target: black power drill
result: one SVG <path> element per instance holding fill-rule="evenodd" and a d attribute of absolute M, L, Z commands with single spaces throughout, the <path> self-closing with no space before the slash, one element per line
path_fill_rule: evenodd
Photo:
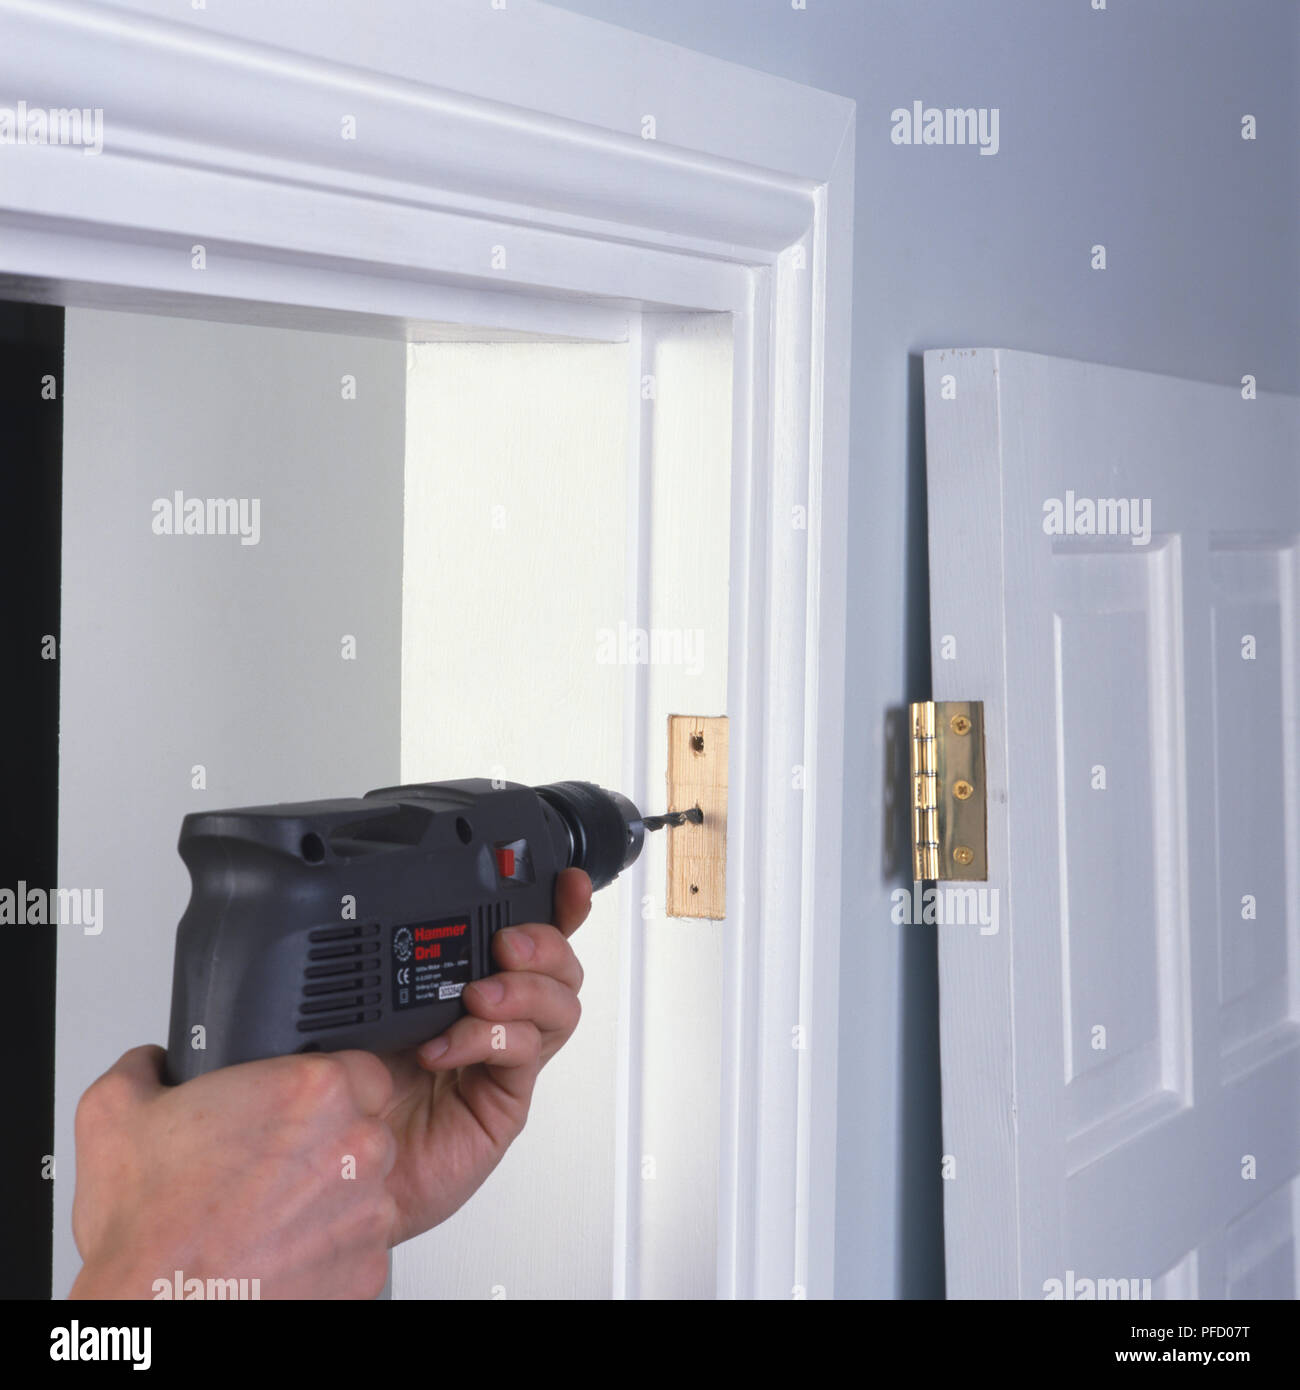
<path fill-rule="evenodd" d="M 297 1052 L 348 1049 L 391 1052 L 431 1040 L 465 1012 L 459 996 L 465 984 L 493 972 L 491 938 L 510 923 L 551 922 L 556 875 L 569 865 L 585 870 L 597 890 L 638 859 L 646 831 L 703 819 L 699 809 L 645 818 L 626 797 L 580 780 L 531 787 L 479 779 L 383 788 L 355 798 L 194 813 L 183 820 L 178 848 L 192 879 L 191 899 L 178 927 L 166 1073 L 173 1084 L 230 1064 Z"/>

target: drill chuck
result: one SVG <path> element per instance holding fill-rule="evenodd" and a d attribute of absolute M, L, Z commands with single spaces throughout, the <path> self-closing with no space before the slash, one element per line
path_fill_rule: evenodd
<path fill-rule="evenodd" d="M 588 782 L 570 781 L 541 786 L 534 789 L 542 800 L 559 815 L 567 833 L 570 850 L 569 865 L 584 870 L 590 878 L 594 890 L 606 886 L 637 859 L 642 849 L 645 830 L 640 812 L 631 801 L 620 793 L 608 791 Z"/>

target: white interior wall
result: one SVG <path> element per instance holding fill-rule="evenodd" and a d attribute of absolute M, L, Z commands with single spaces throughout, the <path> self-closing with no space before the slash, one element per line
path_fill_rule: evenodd
<path fill-rule="evenodd" d="M 402 778 L 408 782 L 488 775 L 529 784 L 578 778 L 617 788 L 623 763 L 623 671 L 595 661 L 598 629 L 616 626 L 623 607 L 625 536 L 625 344 L 425 344 L 409 348 L 403 597 Z M 449 1221 L 393 1252 L 393 1294 L 399 1298 L 600 1298 L 611 1294 L 617 1006 L 622 884 L 600 894 L 574 943 L 585 970 L 582 1026 L 540 1077 L 527 1127 L 481 1190 Z"/>
<path fill-rule="evenodd" d="M 74 1182 L 73 1116 L 83 1089 L 131 1046 L 167 1040 L 175 928 L 188 900 L 189 880 L 175 847 L 183 815 L 194 810 L 359 794 L 398 780 L 404 353 L 403 343 L 124 313 L 70 309 L 66 314 L 58 866 L 60 884 L 103 888 L 103 932 L 59 931 L 56 994 L 54 1296 L 64 1297 L 80 1266 L 69 1223 Z M 155 535 L 153 502 L 184 496 L 258 499 L 261 533 L 255 545 L 227 535 Z M 343 660 L 343 636 L 356 638 L 356 660 Z M 343 377 L 355 380 L 355 399 L 345 397 Z M 206 785 L 192 785 L 201 764 Z"/>

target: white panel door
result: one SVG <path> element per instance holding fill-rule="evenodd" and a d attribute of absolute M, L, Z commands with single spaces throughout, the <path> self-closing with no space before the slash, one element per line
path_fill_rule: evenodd
<path fill-rule="evenodd" d="M 990 891 L 998 930 L 939 926 L 947 1285 L 950 1297 L 1296 1297 L 1300 1200 L 1300 632 L 1300 401 L 1282 397 L 1011 351 L 981 349 L 925 353 L 934 698 L 985 701 Z"/>

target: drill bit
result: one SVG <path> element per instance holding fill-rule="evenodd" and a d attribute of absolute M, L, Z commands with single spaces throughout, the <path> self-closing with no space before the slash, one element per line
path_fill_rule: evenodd
<path fill-rule="evenodd" d="M 644 816 L 642 822 L 646 831 L 653 831 L 666 826 L 677 827 L 687 823 L 699 824 L 703 823 L 703 812 L 698 806 L 685 811 L 669 812 L 659 816 Z"/>

